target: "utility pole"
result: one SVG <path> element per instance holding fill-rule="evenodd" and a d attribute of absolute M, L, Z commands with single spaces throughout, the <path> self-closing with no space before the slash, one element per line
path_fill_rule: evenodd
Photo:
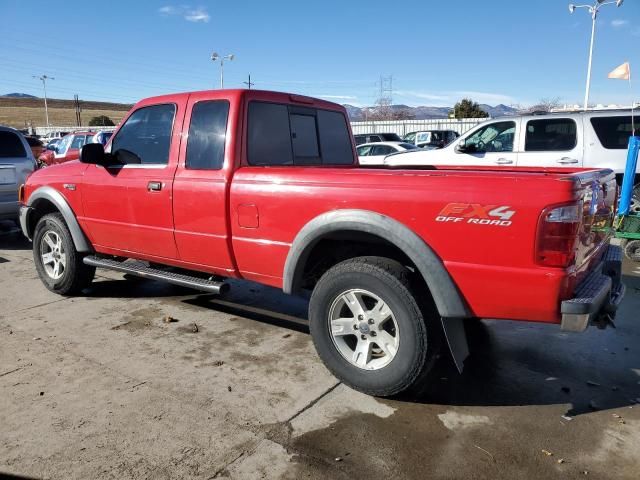
<path fill-rule="evenodd" d="M 251 75 L 249 72 L 248 76 L 248 80 L 247 82 L 243 82 L 246 86 L 247 84 L 248 89 L 252 89 L 251 88 L 254 84 L 255 83 L 251 82 Z"/>
<path fill-rule="evenodd" d="M 74 96 L 74 103 L 76 119 L 76 123 L 79 128 L 81 125 L 81 113 L 82 109 L 80 105 L 79 98 L 79 97 L 76 93 Z"/>
<path fill-rule="evenodd" d="M 49 127 L 49 123 L 48 110 L 47 101 L 46 84 L 46 80 L 55 80 L 55 78 L 54 77 L 50 77 L 45 74 L 44 74 L 40 76 L 34 75 L 32 76 L 33 78 L 41 80 L 43 84 L 44 94 L 45 111 L 46 121 L 46 126 Z"/>

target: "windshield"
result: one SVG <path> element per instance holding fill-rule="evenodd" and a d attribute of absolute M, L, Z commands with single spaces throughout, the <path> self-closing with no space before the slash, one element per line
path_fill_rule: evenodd
<path fill-rule="evenodd" d="M 64 155 L 67 151 L 69 147 L 70 143 L 71 145 L 72 136 L 66 136 L 57 144 L 56 149 L 56 154 L 60 155 Z"/>
<path fill-rule="evenodd" d="M 415 132 L 411 132 L 411 133 L 406 134 L 403 139 L 404 141 L 414 143 L 415 141 L 416 134 Z"/>

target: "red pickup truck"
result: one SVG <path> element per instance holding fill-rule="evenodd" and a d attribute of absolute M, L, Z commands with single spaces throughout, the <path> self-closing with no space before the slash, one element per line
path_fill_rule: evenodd
<path fill-rule="evenodd" d="M 462 321 L 468 318 L 511 319 L 559 324 L 565 330 L 582 331 L 590 324 L 606 325 L 623 295 L 620 248 L 608 246 L 616 196 L 615 176 L 610 170 L 518 169 L 438 166 L 410 169 L 359 167 L 345 110 L 340 105 L 302 96 L 254 90 L 220 90 L 170 95 L 147 99 L 136 104 L 105 148 L 99 144 L 84 145 L 80 159 L 35 172 L 21 190 L 21 227 L 32 240 L 36 270 L 47 288 L 62 295 L 77 294 L 92 281 L 97 266 L 217 293 L 226 290 L 225 278 L 246 279 L 277 287 L 292 295 L 310 292 L 309 319 L 313 341 L 323 362 L 341 380 L 358 390 L 381 396 L 397 394 L 424 379 L 442 346 L 447 344 L 459 369 L 468 352 Z"/>

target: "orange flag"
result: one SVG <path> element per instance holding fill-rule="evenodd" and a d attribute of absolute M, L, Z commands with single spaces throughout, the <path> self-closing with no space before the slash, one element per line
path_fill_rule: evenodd
<path fill-rule="evenodd" d="M 612 79 L 616 79 L 629 80 L 631 75 L 629 62 L 626 62 L 621 65 L 617 67 L 612 71 L 608 74 L 608 78 Z"/>

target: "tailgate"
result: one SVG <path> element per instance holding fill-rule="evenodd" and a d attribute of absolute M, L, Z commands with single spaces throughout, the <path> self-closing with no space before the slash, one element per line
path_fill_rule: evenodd
<path fill-rule="evenodd" d="M 617 186 L 614 173 L 609 170 L 600 170 L 577 175 L 576 194 L 581 202 L 582 214 L 582 220 L 576 246 L 575 265 L 579 272 L 584 272 L 595 266 L 599 262 L 604 251 L 602 247 L 608 243 L 611 236 L 617 196 Z"/>

